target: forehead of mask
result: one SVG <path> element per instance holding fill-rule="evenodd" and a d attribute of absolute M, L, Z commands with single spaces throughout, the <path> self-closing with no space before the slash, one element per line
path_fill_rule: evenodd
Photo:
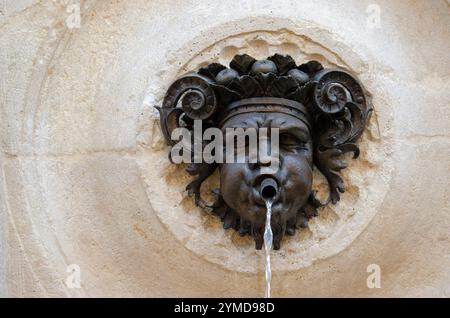
<path fill-rule="evenodd" d="M 301 120 L 295 117 L 286 114 L 273 112 L 274 113 L 248 113 L 234 116 L 224 123 L 222 130 L 225 135 L 227 128 L 242 128 L 246 129 L 249 128 L 254 129 L 258 132 L 259 128 L 266 128 L 269 130 L 272 128 L 278 128 L 280 136 L 282 134 L 288 133 L 294 136 L 304 142 L 308 142 L 311 138 L 310 132 L 306 124 Z"/>

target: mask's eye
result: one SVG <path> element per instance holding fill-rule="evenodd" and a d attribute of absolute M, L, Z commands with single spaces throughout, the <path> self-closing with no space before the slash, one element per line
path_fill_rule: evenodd
<path fill-rule="evenodd" d="M 282 133 L 280 136 L 280 146 L 286 149 L 294 149 L 296 150 L 307 149 L 307 147 L 306 143 L 301 140 L 297 137 L 289 133 Z"/>

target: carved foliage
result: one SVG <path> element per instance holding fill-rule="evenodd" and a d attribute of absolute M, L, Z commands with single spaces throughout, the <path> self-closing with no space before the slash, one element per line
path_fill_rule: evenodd
<path fill-rule="evenodd" d="M 355 142 L 361 135 L 372 111 L 372 107 L 368 106 L 362 86 L 355 78 L 348 73 L 340 70 L 321 70 L 314 77 L 314 86 L 311 93 L 309 102 L 311 106 L 315 108 L 316 115 L 314 129 L 314 142 L 315 146 L 314 163 L 326 178 L 329 184 L 330 195 L 329 199 L 334 205 L 340 198 L 340 193 L 344 193 L 345 189 L 343 180 L 336 172 L 346 168 L 346 162 L 340 159 L 344 153 L 353 152 L 355 159 L 359 154 L 359 149 Z"/>

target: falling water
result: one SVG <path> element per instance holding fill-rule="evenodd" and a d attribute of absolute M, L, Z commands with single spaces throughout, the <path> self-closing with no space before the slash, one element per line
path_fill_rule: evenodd
<path fill-rule="evenodd" d="M 273 236 L 271 226 L 272 200 L 266 200 L 266 219 L 264 235 L 265 257 L 266 255 L 265 262 L 265 272 L 266 284 L 265 297 L 270 299 L 271 291 L 271 273 L 270 252 L 272 248 Z"/>

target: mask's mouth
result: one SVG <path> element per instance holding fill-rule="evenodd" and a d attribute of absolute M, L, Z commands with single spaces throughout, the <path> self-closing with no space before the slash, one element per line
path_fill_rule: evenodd
<path fill-rule="evenodd" d="M 261 183 L 260 188 L 260 194 L 262 198 L 266 201 L 271 201 L 275 198 L 279 191 L 277 183 L 273 178 L 268 177 L 264 179 Z"/>

